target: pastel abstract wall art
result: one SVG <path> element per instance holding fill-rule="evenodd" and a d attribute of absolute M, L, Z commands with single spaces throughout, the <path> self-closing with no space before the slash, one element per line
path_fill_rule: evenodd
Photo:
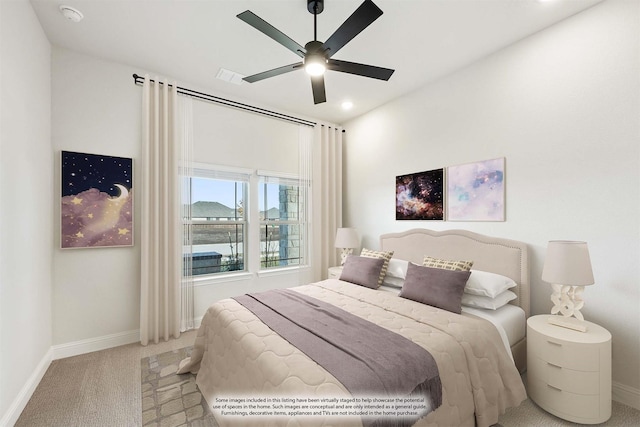
<path fill-rule="evenodd" d="M 133 246 L 133 195 L 132 186 L 133 182 L 132 159 L 128 158 L 64 151 L 61 154 L 61 248 L 84 248 Z"/>
<path fill-rule="evenodd" d="M 454 221 L 505 221 L 505 158 L 498 158 L 489 160 L 448 167 L 447 172 L 447 220 Z"/>
<path fill-rule="evenodd" d="M 396 177 L 396 220 L 444 220 L 444 169 L 434 170 L 399 176 Z"/>

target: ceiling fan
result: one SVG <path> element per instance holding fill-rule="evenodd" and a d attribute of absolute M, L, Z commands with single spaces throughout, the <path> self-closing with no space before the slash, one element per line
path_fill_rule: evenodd
<path fill-rule="evenodd" d="M 311 77 L 312 90 L 315 104 L 326 102 L 324 75 L 325 70 L 330 70 L 353 74 L 387 81 L 395 70 L 363 64 L 332 59 L 335 54 L 351 40 L 383 14 L 382 10 L 370 0 L 365 0 L 355 11 L 324 43 L 317 40 L 317 17 L 324 9 L 324 0 L 307 0 L 307 10 L 314 15 L 314 40 L 307 43 L 303 47 L 286 35 L 249 10 L 241 13 L 236 16 L 304 59 L 302 61 L 246 77 L 242 80 L 252 83 L 299 69 L 304 68 Z"/>

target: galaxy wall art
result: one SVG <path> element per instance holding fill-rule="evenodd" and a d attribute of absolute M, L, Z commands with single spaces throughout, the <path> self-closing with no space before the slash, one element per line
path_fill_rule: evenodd
<path fill-rule="evenodd" d="M 444 220 L 444 190 L 443 186 L 444 178 L 444 174 L 443 169 L 437 169 L 428 171 L 399 176 L 396 176 L 396 220 Z"/>
<path fill-rule="evenodd" d="M 61 248 L 88 248 L 133 246 L 133 180 L 132 159 L 128 158 L 73 152 L 61 151 Z"/>
<path fill-rule="evenodd" d="M 505 221 L 505 158 L 488 160 L 447 167 L 447 219 L 453 221 Z"/>

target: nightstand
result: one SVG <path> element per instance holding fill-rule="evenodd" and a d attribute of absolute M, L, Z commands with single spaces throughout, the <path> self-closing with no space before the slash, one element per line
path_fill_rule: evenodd
<path fill-rule="evenodd" d="M 585 333 L 553 325 L 547 323 L 547 318 L 551 315 L 537 315 L 529 318 L 527 322 L 527 380 L 529 397 L 542 408 L 559 417 L 576 423 L 591 424 L 603 423 L 611 417 L 611 392 L 612 388 L 611 369 L 611 335 L 605 328 L 590 322 L 585 322 L 588 328 Z"/>
<path fill-rule="evenodd" d="M 332 267 L 328 268 L 328 279 L 339 279 L 342 272 L 343 268 L 342 266 L 334 266 L 336 267 Z"/>

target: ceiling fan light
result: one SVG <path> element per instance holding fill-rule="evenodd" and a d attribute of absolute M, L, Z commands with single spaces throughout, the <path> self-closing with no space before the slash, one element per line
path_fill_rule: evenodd
<path fill-rule="evenodd" d="M 326 60 L 324 57 L 316 56 L 307 56 L 304 61 L 305 67 L 305 71 L 311 76 L 319 76 L 323 75 L 326 70 Z"/>
<path fill-rule="evenodd" d="M 317 63 L 306 64 L 305 69 L 308 74 L 312 76 L 319 76 L 323 75 L 326 70 L 326 68 L 323 64 Z"/>

